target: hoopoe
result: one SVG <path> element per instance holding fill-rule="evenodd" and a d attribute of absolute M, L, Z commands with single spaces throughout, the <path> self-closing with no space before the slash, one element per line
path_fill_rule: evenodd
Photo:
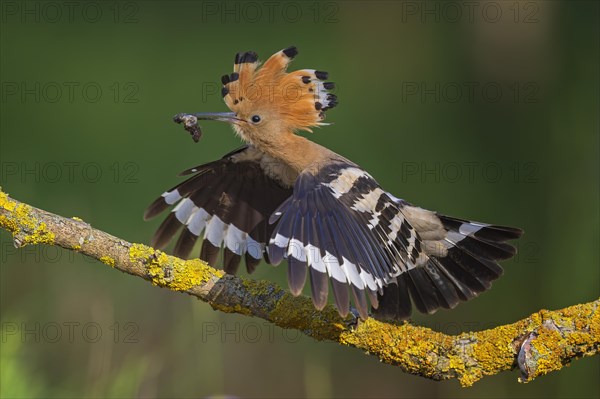
<path fill-rule="evenodd" d="M 239 53 L 235 56 L 234 73 L 222 77 L 224 101 L 232 112 L 185 114 L 176 115 L 175 121 L 184 123 L 196 142 L 200 136 L 199 120 L 215 120 L 229 123 L 246 144 L 219 160 L 189 169 L 180 174 L 192 176 L 164 193 L 150 205 L 144 219 L 152 218 L 170 206 L 176 205 L 153 236 L 153 247 L 162 248 L 182 229 L 174 249 L 175 256 L 187 258 L 197 239 L 202 238 L 200 258 L 215 266 L 222 246 L 224 271 L 235 275 L 243 256 L 248 273 L 252 273 L 263 258 L 268 264 L 277 265 L 287 258 L 289 288 L 293 295 L 300 295 L 309 277 L 314 308 L 322 310 L 328 301 L 328 290 L 332 291 L 338 313 L 345 318 L 350 310 L 350 294 L 361 320 L 369 317 L 369 301 L 374 316 L 380 319 L 401 320 L 410 317 L 412 304 L 422 313 L 432 313 L 441 308 L 452 308 L 490 288 L 491 283 L 504 272 L 496 261 L 511 258 L 517 249 L 505 242 L 523 235 L 520 229 L 463 220 L 417 207 L 383 190 L 374 178 L 354 163 L 330 150 L 295 133 L 324 125 L 325 111 L 337 105 L 337 97 L 329 92 L 334 86 L 326 72 L 307 69 L 286 73 L 288 65 L 298 52 L 293 46 L 273 54 L 261 67 L 256 52 Z"/>

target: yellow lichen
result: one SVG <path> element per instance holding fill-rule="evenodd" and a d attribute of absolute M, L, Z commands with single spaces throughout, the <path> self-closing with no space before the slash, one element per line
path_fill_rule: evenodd
<path fill-rule="evenodd" d="M 442 369 L 446 370 L 463 367 L 462 362 L 457 358 L 446 359 L 452 343 L 453 338 L 424 327 L 417 327 L 407 323 L 400 325 L 389 324 L 372 319 L 360 322 L 355 330 L 345 330 L 340 336 L 340 343 L 355 346 L 376 355 L 384 362 L 391 364 L 398 365 L 407 372 L 423 375 L 430 378 L 439 379 Z"/>
<path fill-rule="evenodd" d="M 558 331 L 543 327 L 538 330 L 538 336 L 532 341 L 531 345 L 534 347 L 538 357 L 536 364 L 537 366 L 531 378 L 543 375 L 555 370 L 562 368 L 561 356 L 562 350 L 562 339 L 561 335 Z"/>
<path fill-rule="evenodd" d="M 470 386 L 486 375 L 492 375 L 512 368 L 518 348 L 518 337 L 529 331 L 540 331 L 533 344 L 540 355 L 539 363 L 532 378 L 558 369 L 563 366 L 561 359 L 565 351 L 578 346 L 580 351 L 582 343 L 590 343 L 589 348 L 593 347 L 595 341 L 591 333 L 583 332 L 571 332 L 562 337 L 558 331 L 541 325 L 544 320 L 553 320 L 562 327 L 584 324 L 591 317 L 591 312 L 579 312 L 573 320 L 555 312 L 544 311 L 531 315 L 530 319 L 484 331 L 462 334 L 458 336 L 447 336 L 428 329 L 407 324 L 398 326 L 370 319 L 360 323 L 356 330 L 344 330 L 338 339 L 340 343 L 366 350 L 377 355 L 383 362 L 400 365 L 404 370 L 435 379 L 455 375 L 463 386 Z M 598 328 L 593 320 L 588 329 Z M 456 352 L 461 347 L 463 352 Z"/>
<path fill-rule="evenodd" d="M 109 266 L 114 268 L 115 266 L 115 261 L 112 257 L 108 256 L 101 256 L 99 260 L 105 264 L 109 265 Z"/>
<path fill-rule="evenodd" d="M 551 311 L 543 310 L 533 315 L 530 319 L 536 322 L 536 336 L 530 343 L 533 369 L 528 370 L 529 374 L 524 378 L 520 378 L 519 382 L 528 382 L 539 376 L 561 369 L 565 362 L 569 362 L 574 356 L 589 356 L 597 353 L 600 342 L 600 336 L 596 333 L 599 321 L 598 302 L 592 302 L 584 305 L 577 305 L 557 311 Z"/>
<path fill-rule="evenodd" d="M 283 292 L 283 290 L 275 285 L 271 282 L 263 280 L 242 279 L 242 284 L 245 288 L 253 297 L 257 297 L 261 296 L 268 295 L 272 297 L 278 294 Z"/>
<path fill-rule="evenodd" d="M 14 211 L 14 209 L 16 206 L 16 202 L 9 199 L 8 194 L 7 194 L 0 189 L 0 208 L 2 208 L 10 212 Z"/>
<path fill-rule="evenodd" d="M 225 305 L 217 303 L 214 303 L 210 305 L 214 308 L 213 309 L 221 311 L 227 313 L 236 313 L 246 315 L 252 315 L 252 314 L 251 310 L 239 304 L 237 304 L 230 306 Z"/>
<path fill-rule="evenodd" d="M 0 215 L 0 227 L 2 227 L 9 231 L 14 235 L 18 233 L 19 231 L 19 227 L 16 222 L 16 221 L 3 215 Z"/>
<path fill-rule="evenodd" d="M 143 261 L 147 260 L 155 253 L 154 249 L 145 245 L 139 244 L 133 244 L 129 250 L 129 257 L 132 262 Z"/>
<path fill-rule="evenodd" d="M 19 232 L 20 229 L 15 219 L 1 214 L 0 219 L 0 226 L 1 226 L 11 232 L 13 235 Z M 0 208 L 1 208 L 9 212 L 9 216 L 13 213 L 16 207 L 16 202 L 10 200 L 7 194 L 1 191 L 0 192 Z"/>
<path fill-rule="evenodd" d="M 589 325 L 589 330 L 591 335 L 596 338 L 596 341 L 600 340 L 600 310 L 596 307 L 595 306 Z M 589 307 L 591 308 L 591 304 Z"/>
<path fill-rule="evenodd" d="M 267 317 L 281 327 L 297 329 L 307 333 L 317 340 L 330 339 L 335 339 L 345 328 L 340 317 L 335 309 L 331 306 L 327 306 L 321 311 L 317 310 L 310 299 L 305 297 L 294 297 L 288 293 L 283 293 L 280 289 L 276 296 L 276 302 L 273 309 Z"/>
<path fill-rule="evenodd" d="M 40 223 L 35 229 L 33 233 L 24 237 L 23 243 L 28 244 L 47 244 L 51 245 L 54 244 L 55 237 L 54 233 L 49 231 L 45 223 Z"/>
<path fill-rule="evenodd" d="M 513 347 L 513 341 L 517 337 L 524 326 L 517 323 L 509 325 L 501 326 L 492 329 L 481 331 L 475 334 L 477 338 L 473 345 L 469 346 L 469 354 L 477 363 L 477 368 L 469 368 L 459 379 L 462 386 L 470 386 L 485 375 L 491 375 L 496 373 L 500 370 L 510 369 L 514 361 L 515 351 Z"/>
<path fill-rule="evenodd" d="M 130 247 L 129 254 L 131 262 L 142 262 L 145 266 L 148 274 L 153 284 L 171 289 L 175 291 L 185 291 L 195 286 L 205 283 L 214 277 L 221 278 L 224 273 L 212 268 L 202 261 L 198 259 L 194 259 L 185 261 L 181 259 L 168 255 L 163 252 L 141 244 L 134 244 Z"/>
<path fill-rule="evenodd" d="M 70 219 L 80 222 L 84 222 L 83 221 L 81 218 L 74 216 Z"/>
<path fill-rule="evenodd" d="M 71 248 L 76 251 L 80 251 L 81 249 L 81 245 L 77 244 L 75 246 L 74 244 Z"/>
<path fill-rule="evenodd" d="M 22 245 L 31 244 L 53 244 L 55 239 L 54 233 L 49 230 L 44 222 L 40 222 L 35 218 L 31 216 L 31 207 L 25 204 L 19 204 L 15 201 L 11 200 L 6 193 L 0 191 L 0 208 L 8 211 L 8 215 L 2 215 L 0 218 L 0 225 L 10 231 L 15 236 L 25 230 L 32 233 L 24 235 L 20 240 Z"/>

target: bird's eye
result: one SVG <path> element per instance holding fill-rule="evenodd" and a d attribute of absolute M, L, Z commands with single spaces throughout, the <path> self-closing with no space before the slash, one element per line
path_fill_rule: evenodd
<path fill-rule="evenodd" d="M 254 123 L 258 123 L 262 120 L 261 119 L 259 115 L 253 115 L 251 118 L 252 122 Z"/>

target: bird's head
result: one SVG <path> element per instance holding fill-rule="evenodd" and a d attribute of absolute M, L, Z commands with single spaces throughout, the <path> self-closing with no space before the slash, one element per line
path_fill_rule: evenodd
<path fill-rule="evenodd" d="M 290 47 L 273 54 L 262 66 L 258 60 L 257 54 L 253 51 L 235 54 L 234 73 L 222 76 L 222 94 L 225 102 L 232 112 L 218 113 L 194 114 L 200 119 L 220 120 L 231 123 L 238 134 L 245 140 L 253 143 L 268 141 L 276 136 L 301 130 L 311 131 L 312 127 L 324 125 L 325 111 L 337 105 L 337 97 L 328 91 L 334 88 L 333 82 L 325 82 L 328 76 L 326 72 L 308 69 L 286 72 L 288 65 L 298 52 L 295 47 Z"/>

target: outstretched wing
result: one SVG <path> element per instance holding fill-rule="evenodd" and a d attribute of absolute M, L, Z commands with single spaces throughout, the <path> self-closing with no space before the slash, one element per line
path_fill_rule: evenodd
<path fill-rule="evenodd" d="M 467 300 L 489 287 L 491 281 L 499 276 L 502 270 L 494 260 L 508 258 L 515 253 L 514 248 L 502 241 L 520 236 L 521 230 L 461 221 L 443 216 L 411 205 L 385 192 L 369 174 L 352 164 L 343 161 L 328 165 L 314 174 L 305 172 L 300 175 L 294 187 L 294 193 L 274 213 L 268 222 L 276 224 L 267 249 L 271 263 L 279 264 L 284 258 L 288 258 L 288 281 L 293 294 L 298 295 L 303 289 L 306 279 L 310 278 L 313 302 L 319 310 L 327 303 L 329 280 L 338 310 L 343 317 L 348 313 L 350 290 L 361 318 L 368 318 L 367 295 L 378 318 L 405 319 L 411 314 L 411 298 L 419 311 L 431 313 L 441 307 L 452 308 L 461 300 Z"/>
<path fill-rule="evenodd" d="M 267 250 L 271 263 L 278 264 L 284 258 L 288 259 L 288 278 L 291 291 L 297 295 L 302 291 L 308 273 L 310 274 L 313 302 L 319 310 L 326 304 L 328 292 L 328 280 L 330 280 L 336 304 L 340 313 L 345 316 L 349 309 L 349 287 L 352 292 L 357 309 L 362 318 L 368 317 L 367 293 L 374 308 L 378 305 L 378 294 L 400 274 L 416 267 L 426 261 L 426 256 L 422 253 L 420 238 L 401 212 L 397 204 L 389 198 L 368 173 L 349 163 L 335 163 L 327 166 L 314 175 L 307 172 L 301 174 L 294 187 L 294 194 L 279 207 L 270 219 L 270 223 L 277 223 Z"/>
<path fill-rule="evenodd" d="M 291 186 L 297 175 L 284 165 L 251 146 L 244 146 L 219 160 L 184 171 L 180 174 L 193 176 L 164 193 L 148 207 L 144 215 L 145 219 L 152 218 L 172 205 L 175 205 L 171 212 L 156 231 L 152 241 L 153 247 L 164 248 L 181 229 L 173 254 L 186 259 L 198 238 L 203 239 L 200 258 L 212 265 L 216 264 L 220 248 L 224 245 L 223 258 L 223 268 L 227 273 L 235 274 L 244 255 L 248 271 L 252 272 L 263 257 L 264 248 L 273 228 L 267 222 L 270 215 L 282 202 L 292 194 Z"/>

